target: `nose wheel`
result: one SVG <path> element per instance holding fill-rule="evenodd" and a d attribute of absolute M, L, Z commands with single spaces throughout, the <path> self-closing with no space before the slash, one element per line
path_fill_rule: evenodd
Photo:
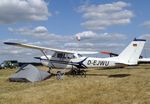
<path fill-rule="evenodd" d="M 65 70 L 67 69 L 63 69 L 62 71 L 57 71 L 56 78 L 58 80 L 62 80 L 65 74 Z"/>
<path fill-rule="evenodd" d="M 56 78 L 58 80 L 64 79 L 63 78 L 63 73 L 61 71 L 57 71 Z"/>

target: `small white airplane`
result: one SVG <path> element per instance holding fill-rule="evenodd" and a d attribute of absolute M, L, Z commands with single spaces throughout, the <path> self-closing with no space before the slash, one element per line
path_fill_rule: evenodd
<path fill-rule="evenodd" d="M 86 73 L 84 70 L 80 70 L 80 69 L 91 68 L 107 68 L 124 67 L 130 65 L 137 65 L 138 63 L 138 61 L 144 46 L 146 40 L 142 39 L 134 39 L 118 56 L 114 57 L 103 58 L 89 57 L 83 56 L 81 55 L 88 54 L 98 54 L 99 52 L 78 51 L 73 51 L 63 50 L 51 48 L 44 47 L 27 44 L 18 43 L 10 42 L 4 42 L 4 44 L 28 48 L 39 50 L 45 55 L 40 57 L 35 57 L 41 60 L 42 64 L 47 66 L 50 68 L 48 69 L 57 68 L 63 69 L 62 71 L 69 68 L 70 69 L 72 70 L 72 74 L 74 75 L 78 74 L 79 75 L 85 75 L 86 77 Z M 51 55 L 47 55 L 45 51 L 47 50 L 55 52 L 54 53 L 51 57 Z M 60 79 L 63 74 L 64 76 L 64 72 L 62 75 L 62 72 L 58 71 L 57 74 L 57 78 Z M 50 70 L 49 71 L 50 73 Z"/>
<path fill-rule="evenodd" d="M 64 69 L 71 68 L 69 69 L 76 68 L 78 69 L 83 68 L 101 68 L 99 67 L 105 68 L 122 67 L 130 65 L 136 65 L 138 64 L 139 56 L 140 56 L 144 46 L 146 40 L 142 39 L 134 39 L 118 56 L 114 57 L 103 58 L 89 57 L 82 56 L 82 55 L 87 54 L 96 54 L 100 52 L 77 51 L 73 51 L 63 50 L 51 48 L 44 47 L 27 44 L 18 43 L 8 42 L 4 42 L 4 44 L 16 46 L 27 48 L 29 48 L 39 50 L 45 55 L 37 59 L 40 59 L 42 63 L 50 68 L 59 68 Z M 55 53 L 51 56 L 52 55 L 46 55 L 45 50 L 53 51 Z"/>

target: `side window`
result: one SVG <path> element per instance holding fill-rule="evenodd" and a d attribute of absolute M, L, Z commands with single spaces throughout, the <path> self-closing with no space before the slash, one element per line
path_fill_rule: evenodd
<path fill-rule="evenodd" d="M 57 54 L 55 52 L 52 56 L 52 57 L 56 57 Z"/>
<path fill-rule="evenodd" d="M 57 58 L 61 58 L 65 59 L 66 57 L 67 56 L 63 53 L 57 53 Z"/>
<path fill-rule="evenodd" d="M 63 58 L 63 54 L 62 53 L 58 53 L 57 56 L 57 58 Z"/>
<path fill-rule="evenodd" d="M 60 53 L 54 53 L 52 56 L 52 57 L 65 59 L 72 59 L 77 57 L 73 54 Z"/>
<path fill-rule="evenodd" d="M 70 53 L 69 55 L 68 53 L 68 59 L 71 59 L 72 58 Z"/>
<path fill-rule="evenodd" d="M 68 54 L 68 59 L 72 59 L 76 57 L 72 54 Z"/>

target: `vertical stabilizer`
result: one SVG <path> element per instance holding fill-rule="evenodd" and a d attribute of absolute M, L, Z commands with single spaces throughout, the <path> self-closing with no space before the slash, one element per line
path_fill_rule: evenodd
<path fill-rule="evenodd" d="M 134 39 L 120 54 L 118 57 L 118 61 L 121 63 L 129 65 L 136 65 L 138 62 L 138 60 L 140 56 L 144 46 L 146 40 L 142 39 Z"/>

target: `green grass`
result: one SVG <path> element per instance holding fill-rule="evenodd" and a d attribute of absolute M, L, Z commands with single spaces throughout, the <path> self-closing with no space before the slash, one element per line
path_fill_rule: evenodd
<path fill-rule="evenodd" d="M 139 66 L 131 67 L 120 69 L 116 69 L 100 70 L 96 69 L 90 70 L 86 73 L 88 74 L 86 78 L 67 76 L 65 76 L 63 80 L 59 80 L 58 82 L 54 76 L 50 79 L 41 82 L 31 83 L 25 83 L 9 82 L 8 79 L 9 76 L 16 71 L 15 69 L 1 70 L 0 71 L 0 104 L 149 104 L 150 102 L 150 65 L 141 65 Z"/>

